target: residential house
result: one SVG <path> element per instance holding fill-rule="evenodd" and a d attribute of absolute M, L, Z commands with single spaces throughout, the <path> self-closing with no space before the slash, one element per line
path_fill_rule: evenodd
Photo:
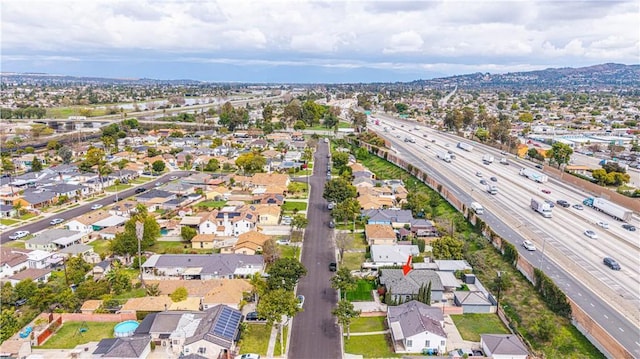
<path fill-rule="evenodd" d="M 142 335 L 142 336 L 123 337 L 113 338 L 107 338 L 100 340 L 92 354 L 94 359 L 100 358 L 135 359 L 137 358 L 144 359 L 148 357 L 151 351 L 151 337 Z"/>
<path fill-rule="evenodd" d="M 126 199 L 118 202 L 109 208 L 108 213 L 115 216 L 119 216 L 128 218 L 131 217 L 131 214 L 135 213 L 135 209 L 138 204 L 139 203 L 133 200 Z"/>
<path fill-rule="evenodd" d="M 151 190 L 144 192 L 140 194 L 135 197 L 136 201 L 145 205 L 150 211 L 154 211 L 160 208 L 161 205 L 166 202 L 177 198 L 177 195 L 174 193 L 162 190 L 156 189 L 151 189 Z"/>
<path fill-rule="evenodd" d="M 206 199 L 208 199 L 218 201 L 223 201 L 228 200 L 231 194 L 231 190 L 224 186 L 220 185 L 221 186 L 213 187 L 211 188 L 206 191 L 205 195 Z"/>
<path fill-rule="evenodd" d="M 373 195 L 368 193 L 357 196 L 357 200 L 360 205 L 360 210 L 369 210 L 382 209 L 395 208 L 396 202 L 394 198 Z"/>
<path fill-rule="evenodd" d="M 110 217 L 111 215 L 104 210 L 100 210 L 96 211 L 92 211 L 68 221 L 66 224 L 67 229 L 73 231 L 78 231 L 86 234 L 94 231 L 93 224 L 97 222 Z"/>
<path fill-rule="evenodd" d="M 521 340 L 516 335 L 510 334 L 481 334 L 481 347 L 485 355 L 494 359 L 527 359 L 529 354 L 528 350 Z"/>
<path fill-rule="evenodd" d="M 97 310 L 103 305 L 103 300 L 85 300 L 83 304 L 80 309 L 80 312 L 84 314 L 92 314 Z"/>
<path fill-rule="evenodd" d="M 191 239 L 192 248 L 197 249 L 212 249 L 214 248 L 214 244 L 216 241 L 216 235 L 214 234 L 198 234 Z"/>
<path fill-rule="evenodd" d="M 386 287 L 387 292 L 391 292 L 393 299 L 406 302 L 414 299 L 414 296 L 418 295 L 421 286 L 427 287 L 431 282 L 431 302 L 440 302 L 443 297 L 444 288 L 439 277 L 435 271 L 422 269 L 413 269 L 406 276 L 403 272 L 403 269 L 385 269 L 380 269 L 380 276 L 379 278 L 380 284 Z"/>
<path fill-rule="evenodd" d="M 29 268 L 42 269 L 48 268 L 54 263 L 58 263 L 62 261 L 62 258 L 59 258 L 59 260 L 55 260 L 57 255 L 51 252 L 42 250 L 33 250 L 28 253 L 27 254 L 29 262 Z"/>
<path fill-rule="evenodd" d="M 248 280 L 242 279 L 213 279 L 200 281 L 186 280 L 146 280 L 147 285 L 158 285 L 158 289 L 162 295 L 168 295 L 172 293 L 179 287 L 184 287 L 187 291 L 189 297 L 197 298 L 201 304 L 201 309 L 205 310 L 220 304 L 227 305 L 235 309 L 239 308 L 240 304 L 244 297 L 244 293 L 250 292 L 252 287 Z"/>
<path fill-rule="evenodd" d="M 278 225 L 280 217 L 281 208 L 279 205 L 271 204 L 253 204 L 248 207 L 257 215 L 258 220 L 258 224 L 262 226 L 269 226 Z"/>
<path fill-rule="evenodd" d="M 169 310 L 172 311 L 183 311 L 187 310 L 192 311 L 200 309 L 200 299 L 192 297 L 188 297 L 184 300 L 177 302 L 173 302 L 171 298 L 167 295 L 163 295 L 159 296 L 151 296 L 128 299 L 120 309 L 120 313 L 132 313 L 145 312 L 149 313 L 154 312 L 160 312 Z"/>
<path fill-rule="evenodd" d="M 100 260 L 100 256 L 96 253 L 94 251 L 92 246 L 84 244 L 73 244 L 73 245 L 60 249 L 58 253 L 66 257 L 81 257 L 89 263 L 98 263 Z"/>
<path fill-rule="evenodd" d="M 488 293 L 477 290 L 478 291 L 454 291 L 454 303 L 455 305 L 463 308 L 463 313 L 488 313 L 495 312 L 495 303 L 489 298 Z"/>
<path fill-rule="evenodd" d="M 17 217 L 18 211 L 15 209 L 13 205 L 9 204 L 0 204 L 0 218 L 10 218 Z"/>
<path fill-rule="evenodd" d="M 25 248 L 32 250 L 55 251 L 81 242 L 85 234 L 86 233 L 64 229 L 58 229 L 56 228 L 43 231 L 33 238 L 26 241 L 25 244 Z"/>
<path fill-rule="evenodd" d="M 29 268 L 29 260 L 28 253 L 32 251 L 29 250 L 17 249 L 9 247 L 0 246 L 0 278 L 4 278 L 9 277 L 22 270 Z"/>
<path fill-rule="evenodd" d="M 163 186 L 163 190 L 169 192 L 173 193 L 179 196 L 187 196 L 195 192 L 195 186 L 188 183 L 184 183 L 180 181 L 175 181 L 167 183 Z"/>
<path fill-rule="evenodd" d="M 168 277 L 178 277 L 184 279 L 205 279 L 249 277 L 257 273 L 262 273 L 264 269 L 264 260 L 262 256 L 258 255 L 228 254 L 211 254 L 205 255 L 187 254 L 166 254 L 164 255 L 153 255 L 143 264 L 144 274 L 151 279 L 152 276 Z"/>
<path fill-rule="evenodd" d="M 387 324 L 390 329 L 392 342 L 396 353 L 418 353 L 443 354 L 446 349 L 447 336 L 444 330 L 444 316 L 441 308 L 436 307 L 432 307 L 426 304 L 413 300 L 396 306 L 389 306 L 387 314 Z"/>
<path fill-rule="evenodd" d="M 411 220 L 411 230 L 412 234 L 418 238 L 438 238 L 439 234 L 435 226 L 432 221 L 425 219 L 419 218 Z"/>
<path fill-rule="evenodd" d="M 71 200 L 77 199 L 81 198 L 90 194 L 90 189 L 86 186 L 67 183 L 59 183 L 43 187 L 41 188 L 54 193 L 57 198 L 65 197 Z"/>
<path fill-rule="evenodd" d="M 265 193 L 270 193 L 285 194 L 290 183 L 290 178 L 287 174 L 271 173 L 255 173 L 249 180 L 252 187 L 265 187 Z"/>
<path fill-rule="evenodd" d="M 51 275 L 52 270 L 48 268 L 42 269 L 28 268 L 17 273 L 9 277 L 8 278 L 9 282 L 14 286 L 21 281 L 26 279 L 30 279 L 37 283 L 44 283 L 48 282 L 49 278 Z"/>
<path fill-rule="evenodd" d="M 221 253 L 232 253 L 250 255 L 254 255 L 259 252 L 262 252 L 262 249 L 265 242 L 271 238 L 271 237 L 260 232 L 254 231 L 250 231 L 239 235 L 237 241 L 233 247 L 226 248 L 222 248 Z"/>
<path fill-rule="evenodd" d="M 15 206 L 19 204 L 23 208 L 30 210 L 41 208 L 47 206 L 53 205 L 57 199 L 55 193 L 41 189 L 35 190 L 27 190 L 23 193 L 22 197 L 18 198 L 13 204 Z"/>
<path fill-rule="evenodd" d="M 411 210 L 383 209 L 378 209 L 366 210 L 366 209 L 361 212 L 363 216 L 367 218 L 367 224 L 384 224 L 391 225 L 395 228 L 402 228 L 406 226 L 410 226 L 413 219 L 414 219 Z"/>
<path fill-rule="evenodd" d="M 221 236 L 236 236 L 254 229 L 256 225 L 258 217 L 249 207 L 233 207 L 229 206 L 212 212 L 206 212 L 200 215 L 201 220 L 198 226 L 198 232 L 202 234 L 215 234 Z"/>
<path fill-rule="evenodd" d="M 365 238 L 367 241 L 368 245 L 394 245 L 397 239 L 396 234 L 394 230 L 390 225 L 376 224 L 365 224 Z"/>
<path fill-rule="evenodd" d="M 395 266 L 401 266 L 407 263 L 409 256 L 415 256 L 420 254 L 419 249 L 417 245 L 370 245 L 371 261 L 363 264 L 364 267 L 377 268 Z"/>
<path fill-rule="evenodd" d="M 284 202 L 285 196 L 281 194 L 269 193 L 255 193 L 252 200 L 253 204 L 274 205 L 281 206 Z"/>
<path fill-rule="evenodd" d="M 89 274 L 93 276 L 94 280 L 99 280 L 103 278 L 105 274 L 111 270 L 111 261 L 109 260 L 103 260 L 102 262 L 96 263 L 92 269 L 89 273 Z"/>

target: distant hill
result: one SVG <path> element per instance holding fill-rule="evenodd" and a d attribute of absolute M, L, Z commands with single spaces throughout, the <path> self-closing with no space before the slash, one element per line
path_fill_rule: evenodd
<path fill-rule="evenodd" d="M 426 87 L 445 87 L 460 86 L 466 88 L 475 88 L 479 89 L 488 88 L 528 89 L 541 88 L 551 89 L 556 88 L 582 89 L 627 88 L 640 88 L 640 65 L 629 65 L 610 63 L 578 68 L 551 68 L 543 70 L 500 74 L 478 73 L 426 80 L 412 81 L 410 85 Z"/>
<path fill-rule="evenodd" d="M 640 89 L 640 65 L 629 65 L 608 63 L 593 66 L 577 68 L 551 68 L 543 70 L 500 74 L 482 73 L 477 73 L 424 80 L 418 80 L 407 83 L 394 83 L 397 85 L 421 88 L 446 88 L 458 86 L 468 89 L 550 89 L 559 88 L 579 90 L 594 89 Z M 3 83 L 14 83 L 64 85 L 78 84 L 101 85 L 163 85 L 184 86 L 215 85 L 208 82 L 193 80 L 163 80 L 140 78 L 127 78 L 119 79 L 115 78 L 81 77 L 35 73 L 2 73 L 0 76 Z M 248 84 L 235 83 L 234 87 Z M 385 84 L 375 83 L 376 87 Z"/>

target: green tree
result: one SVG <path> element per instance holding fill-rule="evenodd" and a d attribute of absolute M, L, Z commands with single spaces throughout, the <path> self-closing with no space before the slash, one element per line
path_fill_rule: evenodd
<path fill-rule="evenodd" d="M 38 172 L 42 171 L 43 167 L 41 160 L 34 156 L 34 157 L 31 164 L 31 172 Z"/>
<path fill-rule="evenodd" d="M 209 159 L 209 160 L 204 168 L 205 171 L 213 172 L 217 171 L 220 167 L 219 161 L 217 159 L 213 158 Z"/>
<path fill-rule="evenodd" d="M 394 106 L 397 113 L 401 114 L 405 113 L 408 109 L 409 108 L 407 104 L 401 103 L 395 103 Z"/>
<path fill-rule="evenodd" d="M 273 118 L 273 107 L 269 104 L 267 104 L 263 109 L 262 114 L 263 120 L 266 122 L 271 122 L 271 121 Z"/>
<path fill-rule="evenodd" d="M 109 283 L 105 280 L 97 280 L 99 281 L 91 280 L 85 280 L 77 286 L 76 290 L 76 294 L 79 300 L 83 301 L 91 299 L 100 299 L 103 295 L 109 294 L 110 290 Z"/>
<path fill-rule="evenodd" d="M 299 279 L 308 273 L 306 269 L 298 260 L 291 258 L 280 258 L 271 265 L 267 271 L 269 275 L 267 279 L 268 289 L 273 290 L 281 288 L 289 291 L 293 290 Z"/>
<path fill-rule="evenodd" d="M 51 151 L 59 150 L 61 148 L 61 144 L 56 140 L 52 140 L 48 141 L 46 148 Z"/>
<path fill-rule="evenodd" d="M 62 160 L 64 164 L 70 164 L 73 157 L 73 154 L 70 148 L 66 146 L 62 146 L 58 151 L 58 155 Z"/>
<path fill-rule="evenodd" d="M 349 154 L 345 152 L 334 152 L 333 151 L 332 156 L 333 167 L 339 171 L 341 173 L 344 169 L 349 163 Z"/>
<path fill-rule="evenodd" d="M 300 230 L 298 229 L 303 229 L 307 226 L 308 222 L 308 220 L 305 216 L 300 214 L 296 214 L 292 219 L 291 222 L 291 226 L 295 229 Z"/>
<path fill-rule="evenodd" d="M 149 296 L 156 297 L 161 295 L 161 292 L 159 288 L 159 283 L 154 283 L 146 286 L 146 292 L 147 296 Z"/>
<path fill-rule="evenodd" d="M 68 278 L 69 284 L 79 284 L 83 282 L 87 273 L 92 267 L 89 263 L 85 261 L 82 257 L 78 256 L 74 256 L 65 261 L 66 271 L 66 277 Z"/>
<path fill-rule="evenodd" d="M 14 311 L 7 309 L 3 309 L 0 315 L 0 342 L 3 342 L 8 339 L 13 335 L 19 330 L 20 326 Z"/>
<path fill-rule="evenodd" d="M 524 112 L 520 114 L 518 119 L 522 122 L 529 123 L 533 121 L 533 116 L 531 113 L 527 112 Z"/>
<path fill-rule="evenodd" d="M 357 286 L 357 281 L 355 277 L 351 275 L 351 273 L 349 269 L 345 267 L 341 267 L 331 279 L 331 287 L 341 292 L 341 299 L 346 299 L 346 295 L 348 291 L 354 290 Z"/>
<path fill-rule="evenodd" d="M 197 235 L 197 230 L 191 227 L 183 225 L 181 228 L 181 237 L 182 237 L 184 241 L 191 241 L 191 239 Z"/>
<path fill-rule="evenodd" d="M 283 338 L 283 325 L 282 320 L 283 316 L 291 318 L 302 309 L 298 307 L 298 301 L 293 292 L 282 289 L 278 289 L 276 290 L 268 291 L 263 295 L 256 308 L 259 316 L 266 319 L 269 325 L 277 325 L 277 328 L 280 329 L 280 337 Z M 284 340 L 281 340 L 281 352 L 283 352 L 283 344 Z"/>
<path fill-rule="evenodd" d="M 235 162 L 238 167 L 243 169 L 244 173 L 252 173 L 261 172 L 266 164 L 266 159 L 261 155 L 256 153 L 250 152 L 252 153 L 246 153 L 241 155 L 237 158 Z"/>
<path fill-rule="evenodd" d="M 332 216 L 338 221 L 343 221 L 345 222 L 353 220 L 360 214 L 361 208 L 360 204 L 357 199 L 353 198 L 348 198 L 341 202 L 337 202 L 337 203 L 332 211 Z"/>
<path fill-rule="evenodd" d="M 134 216 L 125 223 L 125 231 L 117 234 L 110 244 L 110 247 L 113 253 L 117 254 L 130 256 L 137 253 L 138 245 L 138 239 L 136 233 L 136 222 L 141 221 L 143 224 L 143 237 L 141 241 L 141 250 L 145 250 L 154 245 L 156 240 L 160 237 L 160 227 L 153 216 L 148 215 L 146 206 L 140 204 L 136 208 L 136 212 Z"/>
<path fill-rule="evenodd" d="M 347 334 L 347 339 L 351 338 L 350 337 L 350 325 L 352 320 L 360 316 L 361 312 L 360 310 L 355 310 L 353 304 L 346 300 L 341 300 L 337 303 L 337 307 L 332 310 L 332 314 L 337 317 L 339 324 L 346 328 Z"/>
<path fill-rule="evenodd" d="M 356 188 L 348 181 L 342 178 L 336 178 L 328 181 L 325 185 L 323 194 L 323 198 L 330 202 L 340 203 L 350 198 L 355 198 L 357 194 Z"/>
<path fill-rule="evenodd" d="M 2 160 L 2 168 L 5 173 L 10 173 L 14 172 L 15 168 L 15 166 L 9 157 L 3 157 Z"/>
<path fill-rule="evenodd" d="M 276 239 L 271 238 L 263 243 L 262 248 L 262 254 L 265 264 L 269 265 L 270 264 L 276 262 L 280 257 L 280 251 L 275 240 Z"/>
<path fill-rule="evenodd" d="M 299 120 L 295 122 L 294 127 L 293 125 L 294 130 L 304 130 L 307 126 L 304 121 L 300 120 Z"/>
<path fill-rule="evenodd" d="M 170 294 L 170 297 L 173 302 L 179 302 L 187 299 L 188 295 L 188 290 L 184 287 L 178 287 L 175 291 Z"/>
<path fill-rule="evenodd" d="M 551 150 L 547 152 L 547 157 L 552 159 L 557 164 L 559 169 L 563 164 L 568 164 L 573 153 L 573 149 L 569 145 L 559 142 L 555 142 L 552 146 Z"/>
<path fill-rule="evenodd" d="M 463 250 L 464 242 L 458 239 L 448 236 L 444 236 L 439 238 L 432 242 L 432 251 L 434 258 L 439 259 L 463 259 Z"/>
<path fill-rule="evenodd" d="M 162 173 L 165 169 L 166 166 L 163 160 L 157 160 L 152 163 L 152 168 L 155 173 Z"/>

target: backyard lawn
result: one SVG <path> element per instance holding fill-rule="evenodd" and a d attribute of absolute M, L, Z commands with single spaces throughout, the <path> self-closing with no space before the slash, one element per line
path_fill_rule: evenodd
<path fill-rule="evenodd" d="M 371 291 L 375 289 L 375 283 L 367 280 L 362 279 L 357 281 L 357 287 L 354 291 L 350 291 L 346 293 L 347 300 L 352 301 L 371 301 L 373 300 Z"/>
<path fill-rule="evenodd" d="M 239 344 L 240 349 L 240 353 L 254 353 L 259 354 L 262 356 L 266 356 L 271 332 L 271 326 L 264 324 L 247 324 L 245 330 L 243 330 Z"/>
<path fill-rule="evenodd" d="M 148 249 L 158 254 L 182 254 L 186 249 L 190 250 L 191 245 L 187 242 L 175 241 L 157 241 L 153 246 Z M 210 252 L 212 250 L 207 250 Z M 187 248 L 184 247 L 187 246 Z"/>
<path fill-rule="evenodd" d="M 19 249 L 24 249 L 25 247 L 25 242 L 22 240 L 18 240 L 14 241 L 10 241 L 2 244 L 3 247 L 7 247 Z"/>
<path fill-rule="evenodd" d="M 350 328 L 351 333 L 368 332 L 372 332 L 381 331 L 385 330 L 385 316 L 377 316 L 373 317 L 361 317 L 353 319 Z"/>
<path fill-rule="evenodd" d="M 55 334 L 41 346 L 36 348 L 43 349 L 71 349 L 79 345 L 94 341 L 98 342 L 102 339 L 107 338 L 112 338 L 114 329 L 117 322 L 65 322 L 62 326 Z M 84 325 L 87 329 L 85 333 L 80 333 L 79 330 Z"/>
<path fill-rule="evenodd" d="M 508 334 L 509 332 L 503 324 L 496 314 L 490 313 L 482 314 L 468 313 L 470 314 L 454 315 L 450 315 L 463 339 L 476 342 L 480 342 L 480 334 Z"/>
<path fill-rule="evenodd" d="M 219 208 L 224 207 L 227 202 L 228 201 L 223 201 L 205 200 L 207 201 L 203 201 L 197 204 L 198 207 L 217 208 Z"/>
<path fill-rule="evenodd" d="M 344 257 L 341 266 L 346 268 L 350 270 L 360 270 L 362 264 L 365 260 L 365 252 L 348 252 L 344 253 Z"/>
<path fill-rule="evenodd" d="M 99 255 L 107 255 L 111 252 L 109 248 L 111 242 L 107 240 L 101 239 L 97 239 L 87 244 L 93 247 L 95 253 Z"/>
<path fill-rule="evenodd" d="M 345 353 L 363 355 L 364 358 L 380 358 L 401 357 L 403 356 L 393 352 L 389 335 L 381 334 L 376 334 L 378 335 L 352 336 L 350 339 L 344 338 L 345 348 Z"/>
<path fill-rule="evenodd" d="M 295 211 L 293 210 L 301 211 L 305 211 L 307 208 L 307 203 L 305 202 L 299 202 L 285 201 L 282 206 L 282 210 L 285 211 Z"/>

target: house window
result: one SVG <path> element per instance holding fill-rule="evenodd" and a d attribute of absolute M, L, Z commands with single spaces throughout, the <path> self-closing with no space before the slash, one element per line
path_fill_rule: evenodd
<path fill-rule="evenodd" d="M 179 345 L 179 340 L 173 340 L 172 343 L 174 345 Z"/>
<path fill-rule="evenodd" d="M 186 347 L 184 348 L 184 352 L 188 354 L 190 350 L 188 349 L 190 348 Z"/>
<path fill-rule="evenodd" d="M 198 353 L 201 354 L 206 354 L 206 347 L 201 347 L 198 349 Z"/>
<path fill-rule="evenodd" d="M 210 223 L 207 223 L 206 226 L 208 229 L 210 227 Z"/>
<path fill-rule="evenodd" d="M 203 244 L 205 243 L 201 242 L 200 243 L 200 248 L 204 248 L 204 245 Z"/>
<path fill-rule="evenodd" d="M 406 301 L 410 301 L 412 298 L 412 296 L 410 295 L 406 295 L 405 300 Z"/>
<path fill-rule="evenodd" d="M 407 340 L 406 342 L 406 346 L 409 348 L 412 347 L 412 340 Z"/>
<path fill-rule="evenodd" d="M 426 348 L 430 348 L 430 340 L 426 340 L 425 342 L 425 346 Z"/>
<path fill-rule="evenodd" d="M 440 346 L 443 347 L 445 346 L 445 340 L 442 340 Z"/>

